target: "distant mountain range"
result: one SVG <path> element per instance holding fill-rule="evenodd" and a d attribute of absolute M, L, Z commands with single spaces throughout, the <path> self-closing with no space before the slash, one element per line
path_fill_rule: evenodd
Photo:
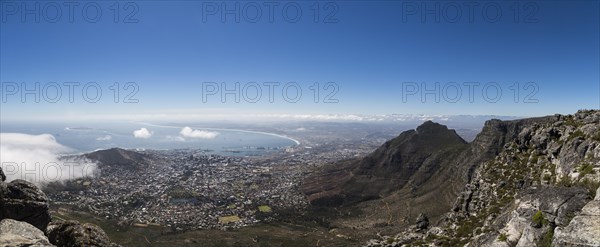
<path fill-rule="evenodd" d="M 377 122 L 421 122 L 425 121 L 446 122 L 456 122 L 460 123 L 473 122 L 483 122 L 490 119 L 504 119 L 502 120 L 517 119 L 521 117 L 515 116 L 480 115 L 451 115 L 429 114 L 242 114 L 240 115 L 236 115 L 236 119 L 257 118 L 255 119 L 287 120 L 323 121 L 331 121 L 333 122 L 342 121 Z"/>

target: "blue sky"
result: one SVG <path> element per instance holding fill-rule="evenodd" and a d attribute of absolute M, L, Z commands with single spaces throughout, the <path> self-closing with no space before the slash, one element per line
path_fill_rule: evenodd
<path fill-rule="evenodd" d="M 532 116 L 559 113 L 573 113 L 580 108 L 600 108 L 600 3 L 595 1 L 559 1 L 522 3 L 495 1 L 474 1 L 475 6 L 466 6 L 464 2 L 362 1 L 318 2 L 319 15 L 315 23 L 315 1 L 279 2 L 273 9 L 273 21 L 268 20 L 269 2 L 221 1 L 145 1 L 132 4 L 109 2 L 79 2 L 73 9 L 73 22 L 69 20 L 69 7 L 60 2 L 54 6 L 40 1 L 39 23 L 23 8 L 35 9 L 35 1 L 21 2 L 2 1 L 0 39 L 0 78 L 3 97 L 0 114 L 3 119 L 17 119 L 25 115 L 43 117 L 119 114 L 124 115 L 191 112 L 235 114 L 242 113 L 316 114 L 469 114 Z M 231 95 L 222 103 L 219 93 L 207 96 L 206 102 L 202 101 L 203 82 L 225 83 L 232 89 L 237 81 L 243 87 L 255 81 L 262 91 L 262 97 L 255 104 L 241 99 L 238 104 Z M 25 83 L 31 88 L 38 81 L 42 88 L 54 81 L 61 86 L 62 99 L 55 103 L 33 101 L 34 96 L 27 95 L 23 104 L 19 91 Z M 83 100 L 81 88 L 89 82 L 97 82 L 103 92 L 97 103 L 90 103 Z M 289 82 L 297 82 L 303 93 L 296 103 L 286 102 L 281 88 Z M 134 87 L 122 88 L 128 82 L 135 82 L 138 91 L 133 97 L 139 103 L 124 103 L 123 99 Z M 64 82 L 79 82 L 73 102 L 69 102 Z M 273 102 L 269 102 L 264 82 L 279 82 Z M 222 22 L 222 8 L 235 9 L 236 4 L 240 4 L 239 23 L 235 14 L 227 14 Z M 441 90 L 421 98 L 423 86 L 433 89 L 438 82 Z M 110 87 L 119 81 L 120 93 L 116 104 Z M 471 103 L 465 83 L 477 82 Z M 325 96 L 337 87 L 334 103 L 324 103 Z M 315 91 L 309 87 L 319 82 L 318 102 L 314 102 Z M 262 15 L 253 23 L 258 5 Z M 18 85 L 17 92 L 8 92 L 10 85 Z M 296 22 L 294 13 L 298 7 L 302 12 Z M 95 16 L 95 7 L 100 7 L 103 15 Z M 115 24 L 115 6 L 120 10 Z M 498 87 L 503 91 L 500 97 L 495 92 Z M 483 94 L 483 87 L 488 89 L 487 99 Z M 323 88 L 329 82 L 336 87 Z M 458 84 L 462 96 L 456 95 Z M 254 98 L 251 86 L 249 98 Z"/>

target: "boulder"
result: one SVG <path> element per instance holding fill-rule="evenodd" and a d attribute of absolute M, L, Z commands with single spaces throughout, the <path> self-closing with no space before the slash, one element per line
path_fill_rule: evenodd
<path fill-rule="evenodd" d="M 47 231 L 50 242 L 58 246 L 65 247 L 81 247 L 86 246 L 109 247 L 115 247 L 120 245 L 112 243 L 104 231 L 98 226 L 91 224 L 82 224 L 76 221 L 60 221 L 56 222 L 52 222 L 48 227 Z"/>
<path fill-rule="evenodd" d="M 31 225 L 25 222 L 9 219 L 5 219 L 0 222 L 0 246 L 7 247 L 31 247 L 54 246 L 48 240 L 42 231 Z"/>
<path fill-rule="evenodd" d="M 31 183 L 23 180 L 15 180 L 7 184 L 3 182 L 0 191 L 0 220 L 5 219 L 12 219 L 26 222 L 45 232 L 46 228 L 51 219 L 51 217 L 48 212 L 48 198 L 40 189 Z"/>

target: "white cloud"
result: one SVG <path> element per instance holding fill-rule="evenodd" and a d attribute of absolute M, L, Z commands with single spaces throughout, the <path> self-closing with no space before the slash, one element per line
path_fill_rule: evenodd
<path fill-rule="evenodd" d="M 140 128 L 142 129 L 136 130 L 133 133 L 133 134 L 135 138 L 139 138 L 146 139 L 150 138 L 153 134 L 154 133 L 145 128 Z"/>
<path fill-rule="evenodd" d="M 193 130 L 192 128 L 185 126 L 180 132 L 180 134 L 184 137 L 190 138 L 209 139 L 213 139 L 220 133 L 216 132 L 207 131 L 199 130 Z"/>
<path fill-rule="evenodd" d="M 96 138 L 97 141 L 108 141 L 112 140 L 112 136 L 108 135 L 104 136 Z"/>
<path fill-rule="evenodd" d="M 60 155 L 71 151 L 72 150 L 58 143 L 51 134 L 33 135 L 14 133 L 0 133 L 0 163 L 8 181 L 19 179 L 23 179 L 41 185 L 49 182 L 67 180 L 87 176 L 92 176 L 97 166 L 91 162 L 60 158 Z"/>

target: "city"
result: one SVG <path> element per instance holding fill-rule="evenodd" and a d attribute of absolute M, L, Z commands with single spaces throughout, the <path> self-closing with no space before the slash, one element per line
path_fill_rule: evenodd
<path fill-rule="evenodd" d="M 115 220 L 121 225 L 139 227 L 158 226 L 175 231 L 206 229 L 232 229 L 270 221 L 277 218 L 279 211 L 303 211 L 309 206 L 305 197 L 299 190 L 299 186 L 305 178 L 320 167 L 341 160 L 357 158 L 366 155 L 379 145 L 377 138 L 356 146 L 353 137 L 336 145 L 323 140 L 323 136 L 316 134 L 299 139 L 305 144 L 280 150 L 266 156 L 253 156 L 241 157 L 210 154 L 210 150 L 187 149 L 169 150 L 154 150 L 134 151 L 145 157 L 139 164 L 127 166 L 98 163 L 98 173 L 92 177 L 79 178 L 68 182 L 49 184 L 45 190 L 52 202 L 52 207 L 62 212 L 72 209 L 87 211 L 98 217 Z M 326 143 L 313 147 L 308 145 L 315 142 Z M 115 153 L 122 152 L 135 152 L 115 149 Z"/>

